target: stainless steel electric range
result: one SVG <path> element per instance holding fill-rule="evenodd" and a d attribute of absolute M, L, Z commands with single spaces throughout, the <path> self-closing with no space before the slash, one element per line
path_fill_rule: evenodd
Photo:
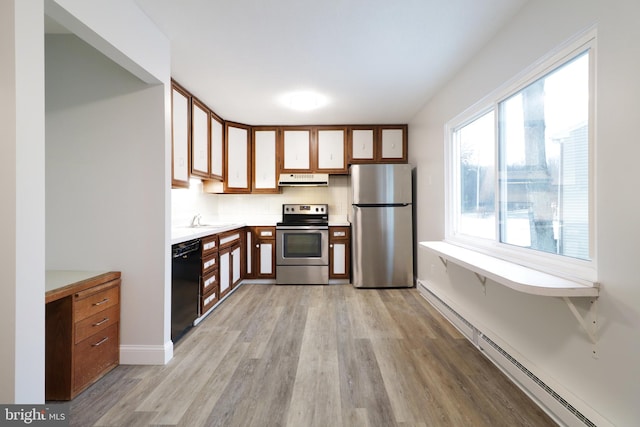
<path fill-rule="evenodd" d="M 277 223 L 276 230 L 276 284 L 328 284 L 329 278 L 328 204 L 309 204 L 305 205 L 291 204 L 285 204 L 282 208 L 282 222 Z"/>

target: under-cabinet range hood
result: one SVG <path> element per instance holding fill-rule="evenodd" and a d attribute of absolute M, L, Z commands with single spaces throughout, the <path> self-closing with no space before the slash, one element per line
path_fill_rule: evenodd
<path fill-rule="evenodd" d="M 290 174 L 280 174 L 278 184 L 280 186 L 328 186 L 329 180 L 329 175 L 320 173 L 294 173 Z"/>

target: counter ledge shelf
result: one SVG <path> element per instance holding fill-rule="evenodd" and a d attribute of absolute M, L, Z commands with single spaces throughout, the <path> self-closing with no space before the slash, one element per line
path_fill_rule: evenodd
<path fill-rule="evenodd" d="M 488 279 L 516 291 L 533 295 L 556 297 L 562 298 L 576 319 L 588 335 L 591 342 L 597 345 L 596 326 L 596 305 L 600 287 L 600 283 L 579 282 L 556 276 L 459 246 L 445 241 L 425 241 L 418 244 L 436 254 L 446 268 L 449 261 L 473 272 L 484 288 Z M 587 297 L 593 299 L 589 313 L 593 320 L 588 323 L 577 309 L 570 299 L 577 297 Z"/>

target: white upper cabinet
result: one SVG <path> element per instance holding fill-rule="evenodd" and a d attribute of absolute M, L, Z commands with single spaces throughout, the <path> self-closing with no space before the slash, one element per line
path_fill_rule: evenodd
<path fill-rule="evenodd" d="M 224 183 L 224 193 L 245 192 L 250 192 L 250 150 L 249 127 L 245 125 L 225 123 L 226 131 L 226 168 L 225 166 L 226 173 Z"/>
<path fill-rule="evenodd" d="M 324 126 L 320 127 L 282 127 L 282 142 L 278 154 L 280 158 L 280 173 L 298 173 L 318 172 L 336 174 L 342 174 L 347 173 L 346 128 L 342 127 L 335 127 Z"/>
<path fill-rule="evenodd" d="M 172 86 L 172 187 L 189 187 L 189 168 L 190 126 L 190 98 L 187 92 L 174 83 Z"/>
<path fill-rule="evenodd" d="M 311 170 L 311 163 L 310 159 L 311 149 L 311 130 L 284 130 L 283 135 L 283 170 L 302 171 L 307 171 Z"/>
<path fill-rule="evenodd" d="M 354 129 L 352 132 L 351 157 L 354 160 L 368 160 L 372 161 L 375 159 L 374 146 L 374 129 Z"/>
<path fill-rule="evenodd" d="M 253 179 L 252 192 L 257 193 L 276 193 L 280 192 L 277 182 L 277 158 L 276 154 L 277 150 L 277 129 L 253 129 L 253 160 Z"/>
<path fill-rule="evenodd" d="M 383 129 L 381 131 L 381 159 L 391 159 L 396 160 L 406 158 L 405 149 L 405 130 L 401 128 L 397 129 Z"/>
<path fill-rule="evenodd" d="M 346 133 L 345 129 L 317 129 L 317 171 L 336 173 L 346 173 L 347 165 L 345 157 L 346 147 Z"/>
<path fill-rule="evenodd" d="M 212 178 L 222 180 L 224 175 L 224 158 L 223 154 L 224 134 L 224 128 L 223 121 L 211 112 L 210 119 L 211 145 L 211 161 L 210 159 L 211 168 L 210 173 Z"/>
<path fill-rule="evenodd" d="M 204 104 L 195 99 L 192 99 L 192 126 L 191 159 L 191 174 L 205 178 L 209 178 L 210 174 L 209 162 L 210 160 L 210 144 L 209 111 Z"/>
<path fill-rule="evenodd" d="M 348 165 L 352 163 L 407 163 L 407 125 L 323 125 L 297 126 L 252 126 L 225 121 L 172 79 L 172 188 L 189 187 L 189 176 L 202 177 L 204 191 L 211 193 L 278 193 L 282 191 L 277 184 L 280 173 L 309 173 L 348 174 Z"/>
<path fill-rule="evenodd" d="M 349 156 L 349 163 L 407 163 L 407 125 L 381 125 L 379 126 L 354 126 L 349 128 L 347 145 Z"/>

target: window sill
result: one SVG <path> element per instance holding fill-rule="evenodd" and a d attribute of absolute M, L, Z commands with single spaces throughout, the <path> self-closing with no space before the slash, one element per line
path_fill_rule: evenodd
<path fill-rule="evenodd" d="M 442 241 L 419 242 L 421 246 L 437 254 L 445 266 L 450 262 L 474 272 L 483 285 L 487 278 L 497 283 L 517 291 L 534 295 L 560 297 L 597 297 L 599 293 L 599 283 L 584 284 L 542 272 L 510 262 Z"/>

